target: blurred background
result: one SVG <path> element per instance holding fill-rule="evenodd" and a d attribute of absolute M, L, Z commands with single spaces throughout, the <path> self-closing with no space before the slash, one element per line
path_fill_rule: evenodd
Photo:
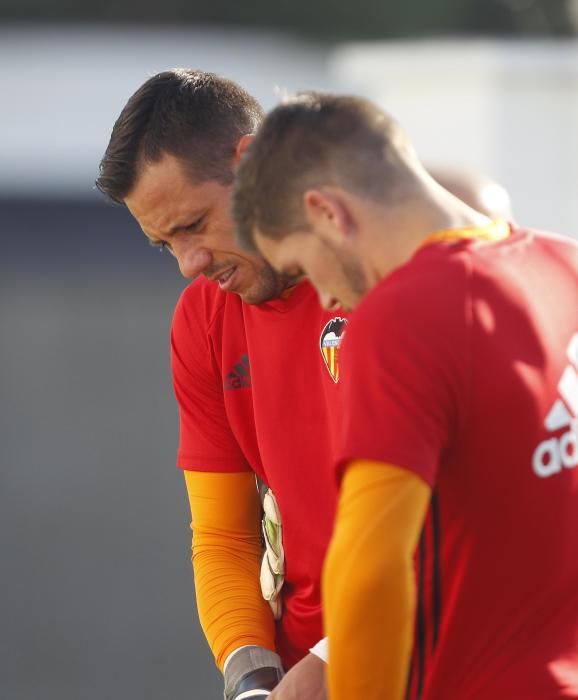
<path fill-rule="evenodd" d="M 172 310 L 184 283 L 171 259 L 148 247 L 124 208 L 104 203 L 92 185 L 113 124 L 129 96 L 151 74 L 178 65 L 217 71 L 240 82 L 269 108 L 284 91 L 315 88 L 361 93 L 378 101 L 404 123 L 426 163 L 478 169 L 496 178 L 510 190 L 518 222 L 574 235 L 578 232 L 578 0 L 440 0 L 394 3 L 372 0 L 294 0 L 290 2 L 165 0 L 113 0 L 90 4 L 61 0 L 0 0 L 0 584 L 0 696 L 1 700 L 217 699 L 222 685 L 197 623 L 191 578 L 189 517 L 182 477 L 175 468 L 177 424 L 168 363 L 168 335 Z"/>

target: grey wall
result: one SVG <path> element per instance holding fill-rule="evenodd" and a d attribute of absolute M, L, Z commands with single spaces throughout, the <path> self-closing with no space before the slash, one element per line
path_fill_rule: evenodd
<path fill-rule="evenodd" d="M 198 626 L 193 597 L 188 506 L 182 476 L 175 467 L 177 424 L 168 363 L 168 335 L 172 309 L 183 285 L 172 259 L 149 247 L 124 209 L 93 202 L 37 201 L 0 201 L 0 698 L 4 700 L 181 699 L 221 697 L 220 679 Z"/>

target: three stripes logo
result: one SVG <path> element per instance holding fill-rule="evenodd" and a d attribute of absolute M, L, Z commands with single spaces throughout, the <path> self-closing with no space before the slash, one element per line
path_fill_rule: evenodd
<path fill-rule="evenodd" d="M 224 380 L 223 388 L 226 391 L 247 387 L 251 387 L 251 380 L 249 358 L 248 354 L 244 354 L 234 366 L 232 371 L 227 374 Z"/>
<path fill-rule="evenodd" d="M 558 473 L 564 468 L 572 469 L 578 465 L 578 332 L 572 338 L 567 349 L 567 357 L 570 363 L 564 370 L 557 387 L 561 398 L 557 399 L 545 419 L 544 424 L 549 433 L 562 433 L 545 440 L 539 444 L 534 452 L 532 461 L 534 473 L 542 479 Z"/>
<path fill-rule="evenodd" d="M 339 317 L 335 317 L 326 324 L 321 333 L 320 340 L 320 349 L 326 367 L 334 382 L 338 383 L 340 375 L 339 358 L 340 348 L 345 329 L 347 323 L 347 319 Z"/>

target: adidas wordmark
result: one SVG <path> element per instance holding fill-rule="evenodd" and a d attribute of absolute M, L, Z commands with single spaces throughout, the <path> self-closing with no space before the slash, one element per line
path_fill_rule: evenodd
<path fill-rule="evenodd" d="M 557 387 L 561 398 L 557 399 L 546 417 L 544 425 L 548 431 L 552 433 L 565 430 L 561 435 L 548 438 L 539 444 L 533 454 L 532 464 L 534 473 L 542 479 L 558 473 L 564 468 L 570 469 L 578 466 L 578 332 L 572 338 L 567 349 L 567 356 L 570 364 L 565 368 Z"/>

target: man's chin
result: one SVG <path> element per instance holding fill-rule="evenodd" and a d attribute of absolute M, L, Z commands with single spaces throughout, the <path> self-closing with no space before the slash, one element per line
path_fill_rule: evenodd
<path fill-rule="evenodd" d="M 238 295 L 244 303 L 251 305 L 258 305 L 279 297 L 281 292 L 277 289 L 261 290 L 250 289 L 250 290 L 237 292 Z"/>

